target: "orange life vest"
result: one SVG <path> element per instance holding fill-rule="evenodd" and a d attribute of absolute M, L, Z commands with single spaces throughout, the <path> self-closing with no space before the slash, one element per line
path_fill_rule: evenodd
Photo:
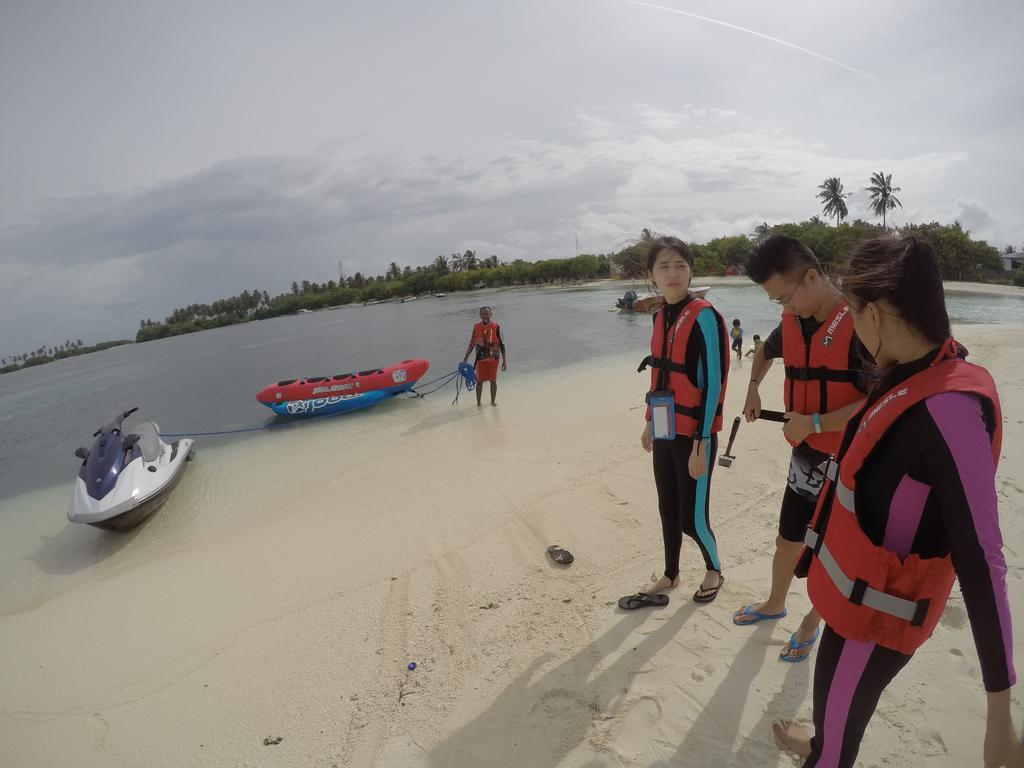
<path fill-rule="evenodd" d="M 500 326 L 496 323 L 492 321 L 485 325 L 481 322 L 477 322 L 473 327 L 472 338 L 473 342 L 476 346 L 481 357 L 491 359 L 496 359 L 500 357 Z"/>
<path fill-rule="evenodd" d="M 700 422 L 703 390 L 699 388 L 686 372 L 685 357 L 688 342 L 699 313 L 706 308 L 711 308 L 719 325 L 722 359 L 722 384 L 710 433 L 718 433 L 722 427 L 722 409 L 725 396 L 729 362 L 728 337 L 724 319 L 711 303 L 699 297 L 693 297 L 681 311 L 675 323 L 666 333 L 663 308 L 656 313 L 650 347 L 652 355 L 645 361 L 652 366 L 650 392 L 665 389 L 673 391 L 675 412 L 675 431 L 677 435 L 695 436 Z M 663 365 L 666 369 L 662 375 Z"/>
<path fill-rule="evenodd" d="M 841 302 L 813 336 L 810 342 L 806 342 L 797 317 L 789 312 L 782 314 L 783 357 L 785 368 L 785 385 L 784 398 L 786 410 L 804 414 L 827 413 L 856 402 L 865 396 L 855 388 L 856 374 L 849 370 L 849 350 L 854 337 L 853 321 L 847 302 Z M 834 432 L 811 433 L 804 441 L 811 447 L 826 454 L 834 454 L 838 449 L 842 431 Z"/>
<path fill-rule="evenodd" d="M 911 553 L 903 560 L 895 553 L 873 543 L 861 529 L 856 516 L 855 499 L 858 472 L 884 435 L 909 408 L 937 394 L 956 391 L 981 397 L 991 430 L 993 460 L 998 464 L 1002 434 L 1000 405 L 994 383 L 988 371 L 963 360 L 964 349 L 950 338 L 930 367 L 894 387 L 868 408 L 863 408 L 850 420 L 839 460 L 830 462 L 816 512 L 806 534 L 803 567 L 808 578 L 808 594 L 815 608 L 832 628 L 845 638 L 876 643 L 909 656 L 929 638 L 941 617 L 956 576 L 950 556 L 926 558 Z"/>

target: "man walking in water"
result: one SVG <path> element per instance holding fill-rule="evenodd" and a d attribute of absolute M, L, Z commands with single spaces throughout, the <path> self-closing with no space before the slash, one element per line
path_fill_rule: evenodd
<path fill-rule="evenodd" d="M 476 350 L 475 368 L 477 379 L 476 397 L 478 407 L 481 407 L 482 382 L 490 381 L 491 406 L 496 406 L 496 382 L 499 357 L 501 361 L 501 371 L 507 371 L 506 352 L 499 325 L 491 321 L 492 311 L 488 305 L 479 309 L 480 322 L 474 325 L 470 341 L 464 356 L 463 362 L 467 362 L 471 351 Z"/>

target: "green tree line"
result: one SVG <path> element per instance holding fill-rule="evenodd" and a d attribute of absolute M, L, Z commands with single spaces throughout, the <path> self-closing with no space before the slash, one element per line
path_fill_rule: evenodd
<path fill-rule="evenodd" d="M 472 250 L 449 257 L 441 255 L 428 265 L 402 267 L 392 261 L 382 275 L 368 277 L 359 272 L 343 280 L 322 283 L 293 281 L 290 292 L 271 297 L 267 292 L 256 290 L 208 304 L 195 304 L 176 310 L 162 322 L 143 320 L 135 341 L 144 341 L 253 320 L 347 304 L 371 302 L 434 293 L 449 293 L 484 288 L 539 285 L 613 277 L 640 278 L 646 277 L 646 250 L 655 233 L 645 228 L 636 242 L 612 254 L 585 254 L 570 258 L 530 262 L 519 259 L 506 264 L 493 256 L 480 260 Z M 829 271 L 836 267 L 857 242 L 886 233 L 885 227 L 858 219 L 833 226 L 816 216 L 804 222 L 760 225 L 750 234 L 715 238 L 707 242 L 690 244 L 695 257 L 695 270 L 700 275 L 725 275 L 730 269 L 740 273 L 753 248 L 770 234 L 784 234 L 799 238 L 811 248 Z M 905 225 L 900 232 L 923 235 L 936 249 L 944 279 L 1005 281 L 999 250 L 982 240 L 974 240 L 958 221 L 951 225 L 934 223 Z"/>
<path fill-rule="evenodd" d="M 30 352 L 6 356 L 0 356 L 0 374 L 47 363 L 60 359 L 96 352 L 116 346 L 133 343 L 130 339 L 108 341 L 87 346 L 79 339 L 74 341 L 68 340 L 63 344 L 52 347 L 41 347 Z"/>

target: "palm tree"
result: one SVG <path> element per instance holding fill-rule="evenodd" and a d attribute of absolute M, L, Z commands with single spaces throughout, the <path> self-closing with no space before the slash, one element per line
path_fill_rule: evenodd
<path fill-rule="evenodd" d="M 468 270 L 474 270 L 478 268 L 479 264 L 475 252 L 467 249 L 462 258 L 463 264 L 463 269 Z"/>
<path fill-rule="evenodd" d="M 401 271 L 396 262 L 391 262 L 387 270 L 385 277 L 389 280 L 395 280 L 399 279 L 401 275 Z"/>
<path fill-rule="evenodd" d="M 757 225 L 754 232 L 751 237 L 757 245 L 761 244 L 771 233 L 771 228 L 766 222 L 762 222 L 762 224 Z"/>
<path fill-rule="evenodd" d="M 436 273 L 440 275 L 444 275 L 449 273 L 449 266 L 447 257 L 443 255 L 438 255 L 432 265 Z"/>
<path fill-rule="evenodd" d="M 823 202 L 823 212 L 826 217 L 835 217 L 837 227 L 848 214 L 848 209 L 844 199 L 851 197 L 853 193 L 844 193 L 842 182 L 838 177 L 829 177 L 819 187 L 820 193 L 816 196 Z"/>
<path fill-rule="evenodd" d="M 641 242 L 648 242 L 654 239 L 654 235 L 651 229 L 645 227 L 641 230 L 640 239 Z"/>
<path fill-rule="evenodd" d="M 872 200 L 870 207 L 873 213 L 883 217 L 883 228 L 886 228 L 886 215 L 889 210 L 894 210 L 897 206 L 902 208 L 902 203 L 895 197 L 895 193 L 900 191 L 900 187 L 893 187 L 891 183 L 891 174 L 886 175 L 882 172 L 872 174 L 870 186 L 866 189 L 870 194 Z"/>
<path fill-rule="evenodd" d="M 452 253 L 450 259 L 450 267 L 452 272 L 461 272 L 464 268 L 464 264 L 462 255 L 458 253 Z"/>

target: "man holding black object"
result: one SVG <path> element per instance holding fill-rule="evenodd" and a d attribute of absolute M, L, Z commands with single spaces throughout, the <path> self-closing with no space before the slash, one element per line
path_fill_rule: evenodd
<path fill-rule="evenodd" d="M 734 612 L 733 621 L 740 626 L 786 617 L 785 603 L 806 529 L 812 517 L 824 478 L 823 465 L 836 449 L 846 422 L 866 393 L 870 359 L 854 333 L 849 308 L 839 290 L 827 279 L 814 253 L 797 239 L 777 234 L 767 239 L 748 260 L 747 273 L 783 311 L 781 322 L 755 354 L 743 412 L 748 423 L 762 415 L 758 387 L 776 358 L 783 358 L 786 374 L 784 393 L 786 412 L 782 432 L 793 447 L 786 487 L 782 501 L 769 597 L 762 602 L 750 604 Z M 778 658 L 791 663 L 806 660 L 818 635 L 820 617 L 812 608 Z"/>

